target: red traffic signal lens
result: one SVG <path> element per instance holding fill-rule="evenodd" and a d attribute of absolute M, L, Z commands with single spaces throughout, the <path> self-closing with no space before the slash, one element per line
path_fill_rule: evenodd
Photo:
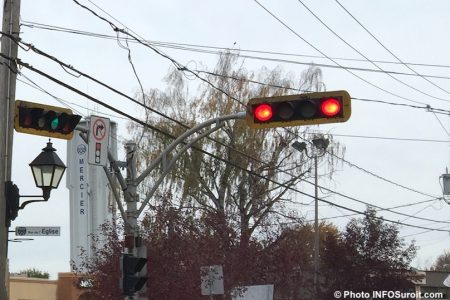
<path fill-rule="evenodd" d="M 341 110 L 341 103 L 335 98 L 326 98 L 321 104 L 321 111 L 325 116 L 330 117 L 336 116 Z"/>
<path fill-rule="evenodd" d="M 270 105 L 266 104 L 262 104 L 258 106 L 257 106 L 254 111 L 254 115 L 257 120 L 261 122 L 267 121 L 271 119 L 273 115 L 272 107 Z"/>

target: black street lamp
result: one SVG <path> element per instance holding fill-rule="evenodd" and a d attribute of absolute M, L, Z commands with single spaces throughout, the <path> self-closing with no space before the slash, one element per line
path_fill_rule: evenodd
<path fill-rule="evenodd" d="M 66 167 L 57 154 L 55 153 L 56 149 L 52 147 L 52 143 L 49 141 L 46 147 L 42 149 L 43 151 L 28 165 L 31 167 L 33 176 L 37 187 L 42 188 L 43 192 L 43 197 L 46 201 L 49 198 L 51 189 L 57 188 L 65 171 Z"/>
<path fill-rule="evenodd" d="M 31 168 L 36 186 L 43 190 L 42 196 L 40 195 L 19 195 L 19 188 L 11 181 L 7 181 L 5 184 L 7 205 L 6 206 L 6 224 L 8 228 L 12 220 L 15 220 L 18 214 L 18 210 L 23 209 L 27 205 L 34 202 L 39 202 L 48 201 L 52 189 L 57 188 L 65 171 L 66 167 L 57 154 L 55 153 L 56 149 L 52 147 L 52 143 L 49 141 L 46 147 L 42 149 L 42 152 L 29 164 Z M 35 197 L 42 197 L 44 200 L 33 200 L 25 201 L 20 206 L 19 201 L 20 197 L 24 198 Z"/>

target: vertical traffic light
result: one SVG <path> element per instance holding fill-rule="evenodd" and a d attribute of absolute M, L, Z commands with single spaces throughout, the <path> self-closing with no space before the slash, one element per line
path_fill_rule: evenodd
<path fill-rule="evenodd" d="M 322 92 L 283 96 L 260 98 L 255 98 L 248 101 L 247 108 L 247 122 L 250 127 L 255 128 L 264 128 L 294 126 L 319 124 L 343 122 L 347 121 L 350 117 L 351 113 L 351 106 L 350 95 L 345 91 L 332 91 L 328 92 Z"/>
<path fill-rule="evenodd" d="M 141 290 L 146 283 L 149 277 L 142 277 L 138 274 L 143 268 L 147 262 L 146 258 L 137 257 L 130 254 L 122 254 L 121 260 L 120 262 L 122 278 L 121 279 L 121 289 L 123 295 L 131 296 L 135 293 Z"/>
<path fill-rule="evenodd" d="M 80 120 L 81 116 L 72 114 L 70 109 L 35 103 L 25 101 L 17 100 L 15 110 L 15 130 L 19 132 L 50 137 L 65 139 L 70 140 L 73 136 L 73 132 Z"/>

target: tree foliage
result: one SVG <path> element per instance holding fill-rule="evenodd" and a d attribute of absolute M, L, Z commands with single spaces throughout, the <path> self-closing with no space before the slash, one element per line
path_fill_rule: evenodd
<path fill-rule="evenodd" d="M 444 253 L 439 256 L 438 257 L 431 268 L 432 270 L 437 271 L 445 271 L 450 272 L 450 251 L 444 251 Z"/>
<path fill-rule="evenodd" d="M 141 230 L 146 233 L 144 238 L 148 253 L 148 299 L 205 299 L 200 294 L 201 266 L 222 265 L 224 270 L 225 299 L 231 299 L 230 293 L 233 287 L 249 285 L 271 284 L 275 286 L 275 299 L 302 299 L 312 294 L 313 282 L 313 249 L 314 233 L 312 224 L 304 223 L 284 226 L 261 235 L 259 239 L 251 239 L 245 249 L 241 247 L 238 235 L 232 227 L 226 227 L 226 234 L 217 235 L 218 215 L 214 213 L 205 214 L 200 218 L 192 218 L 190 214 L 171 205 L 170 196 L 166 194 L 163 198 L 159 199 L 161 204 L 153 214 L 147 214 L 142 221 Z M 407 290 L 413 286 L 409 280 L 413 272 L 409 264 L 416 251 L 414 244 L 405 245 L 399 237 L 397 227 L 377 219 L 374 210 L 368 210 L 364 218 L 351 220 L 342 233 L 331 223 L 320 223 L 320 257 L 319 290 L 322 299 L 332 299 L 334 290 L 340 291 Z M 95 299 L 122 299 L 118 286 L 120 276 L 118 265 L 121 250 L 121 242 L 113 226 L 104 226 L 102 236 L 104 244 L 100 247 L 96 247 L 94 259 L 87 263 L 84 270 L 93 279 Z M 224 236 L 228 238 L 228 242 L 223 242 Z"/>
<path fill-rule="evenodd" d="M 242 244 L 248 243 L 260 225 L 277 219 L 276 215 L 284 217 L 289 213 L 285 208 L 285 204 L 292 201 L 293 196 L 289 189 L 302 180 L 309 177 L 311 164 L 308 158 L 291 147 L 293 141 L 300 138 L 309 139 L 308 128 L 293 127 L 289 129 L 256 130 L 248 128 L 243 121 L 228 122 L 223 129 L 197 142 L 196 147 L 212 153 L 212 157 L 192 148 L 177 161 L 176 165 L 159 191 L 160 195 L 168 190 L 173 194 L 175 201 L 174 206 L 190 209 L 193 214 L 208 212 L 216 213 L 222 220 L 223 226 L 228 225 L 238 229 Z M 181 71 L 173 70 L 166 78 L 168 87 L 165 91 L 153 90 L 138 99 L 145 99 L 147 106 L 162 108 L 167 115 L 191 127 L 203 121 L 245 110 L 245 102 L 252 98 L 299 93 L 300 89 L 317 90 L 324 87 L 320 68 L 313 67 L 304 72 L 299 80 L 295 80 L 294 75 L 285 74 L 278 68 L 273 70 L 263 69 L 257 75 L 247 71 L 238 65 L 237 56 L 226 54 L 221 57 L 216 67 L 205 79 L 209 83 L 200 85 L 196 93 L 191 93 Z M 150 164 L 172 140 L 166 136 L 150 131 L 146 128 L 130 126 L 130 131 L 139 143 L 139 164 L 142 169 Z M 147 118 L 151 124 L 175 136 L 179 136 L 187 128 L 161 117 Z M 146 194 L 164 167 L 149 175 L 140 192 Z M 343 152 L 337 143 L 328 150 Z M 334 167 L 334 161 L 329 161 L 327 165 L 331 171 Z M 256 84 L 251 81 L 255 79 L 268 84 Z M 172 159 L 174 154 L 167 154 L 166 161 Z M 333 156 L 325 157 L 332 160 Z"/>
<path fill-rule="evenodd" d="M 149 193 L 176 153 L 167 153 L 159 167 L 152 171 L 140 187 L 141 196 L 152 200 L 141 222 L 139 230 L 144 239 L 148 253 L 149 299 L 200 299 L 200 270 L 203 266 L 222 265 L 224 269 L 225 299 L 230 299 L 230 291 L 237 286 L 264 284 L 275 284 L 276 299 L 298 299 L 311 293 L 313 273 L 313 227 L 304 221 L 300 212 L 290 210 L 287 204 L 298 201 L 298 196 L 289 189 L 310 177 L 311 160 L 290 147 L 293 141 L 300 138 L 309 139 L 309 127 L 295 127 L 288 130 L 281 129 L 259 130 L 249 129 L 242 121 L 228 122 L 222 130 L 200 140 L 177 160 L 175 166 L 154 194 Z M 141 171 L 151 164 L 173 140 L 195 124 L 220 116 L 232 114 L 244 110 L 246 101 L 251 98 L 298 93 L 295 89 L 318 90 L 323 88 L 320 69 L 313 67 L 304 72 L 299 80 L 277 68 L 273 70 L 263 69 L 257 75 L 239 67 L 236 55 L 223 55 L 214 70 L 205 77 L 206 83 L 199 85 L 193 94 L 181 70 L 174 70 L 166 77 L 167 89 L 163 91 L 154 89 L 139 97 L 147 106 L 163 112 L 173 120 L 145 111 L 147 122 L 167 133 L 172 137 L 130 124 L 130 132 L 138 143 L 138 166 Z M 375 287 L 386 290 L 405 286 L 410 262 L 415 253 L 415 247 L 411 245 L 405 248 L 396 227 L 377 219 L 373 210 L 368 210 L 364 219 L 351 221 L 342 233 L 333 224 L 325 223 L 320 224 L 320 289 L 323 296 L 335 290 L 368 290 Z M 116 226 L 105 225 L 102 235 L 97 238 L 94 258 L 86 262 L 82 269 L 94 278 L 94 291 L 99 299 L 121 299 L 117 283 L 119 279 L 119 258 L 123 246 Z M 330 154 L 321 157 L 331 175 L 337 165 Z M 332 142 L 329 151 L 343 154 L 343 148 Z M 268 84 L 254 84 L 254 80 Z"/>
<path fill-rule="evenodd" d="M 345 230 L 339 239 L 325 241 L 330 251 L 326 251 L 323 261 L 332 280 L 327 281 L 328 286 L 332 283 L 332 290 L 345 290 L 370 292 L 376 290 L 406 290 L 411 288 L 410 275 L 414 272 L 410 266 L 411 261 L 415 257 L 417 248 L 413 243 L 408 245 L 399 237 L 397 225 L 385 222 L 377 216 L 374 209 L 368 208 L 363 219 L 352 219 L 347 225 Z"/>
<path fill-rule="evenodd" d="M 49 279 L 49 273 L 44 271 L 39 270 L 35 268 L 29 268 L 25 270 L 19 272 L 19 274 L 26 274 L 27 277 L 32 278 L 36 278 Z"/>

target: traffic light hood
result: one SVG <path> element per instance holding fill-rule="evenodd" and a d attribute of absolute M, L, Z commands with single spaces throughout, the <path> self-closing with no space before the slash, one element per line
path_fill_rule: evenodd
<path fill-rule="evenodd" d="M 344 122 L 350 118 L 351 112 L 351 104 L 350 95 L 345 91 L 331 91 L 329 92 L 321 92 L 282 96 L 258 98 L 250 99 L 247 105 L 247 115 L 246 119 L 247 123 L 250 127 L 259 129 L 264 128 L 295 126 Z"/>

